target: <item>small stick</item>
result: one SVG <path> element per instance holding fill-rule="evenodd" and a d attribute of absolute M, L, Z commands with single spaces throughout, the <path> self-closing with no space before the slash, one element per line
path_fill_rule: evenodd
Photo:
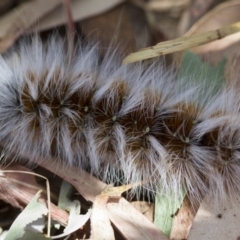
<path fill-rule="evenodd" d="M 221 39 L 229 35 L 236 33 L 240 31 L 240 22 L 237 22 L 237 23 L 227 26 L 221 28 L 216 30 L 187 37 L 183 37 L 177 38 L 172 40 L 159 43 L 154 46 L 149 47 L 141 50 L 137 52 L 129 54 L 123 61 L 123 64 L 126 64 L 135 62 L 160 56 L 171 53 L 184 50 L 191 48 L 211 42 L 217 40 Z"/>

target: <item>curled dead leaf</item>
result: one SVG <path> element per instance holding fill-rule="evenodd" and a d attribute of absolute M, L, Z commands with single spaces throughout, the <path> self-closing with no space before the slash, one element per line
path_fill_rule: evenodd
<path fill-rule="evenodd" d="M 221 4 L 216 7 L 205 15 L 192 26 L 184 36 L 190 36 L 196 34 L 202 33 L 220 28 L 236 22 L 240 20 L 240 14 L 239 16 L 240 6 L 240 0 L 231 0 L 233 1 L 228 1 Z M 218 40 L 212 42 L 192 49 L 196 54 L 200 55 L 205 58 L 209 61 L 214 65 L 223 59 L 224 57 L 229 58 L 239 49 L 240 41 L 240 34 L 239 32 L 228 36 L 222 39 Z"/>

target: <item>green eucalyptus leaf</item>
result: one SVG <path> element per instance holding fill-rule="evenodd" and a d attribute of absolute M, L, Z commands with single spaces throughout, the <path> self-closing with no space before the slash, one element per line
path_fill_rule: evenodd
<path fill-rule="evenodd" d="M 178 79 L 179 79 L 178 83 L 181 88 L 186 89 L 196 86 L 195 97 L 200 101 L 205 100 L 205 101 L 209 98 L 213 97 L 222 87 L 225 81 L 224 74 L 225 67 L 226 63 L 226 59 L 224 59 L 215 66 L 211 66 L 208 62 L 202 62 L 199 56 L 190 51 L 186 51 L 183 56 L 182 64 L 179 70 L 178 75 Z"/>
<path fill-rule="evenodd" d="M 172 194 L 171 196 L 165 196 L 158 194 L 156 195 L 155 204 L 155 208 L 154 223 L 165 235 L 170 236 L 171 231 L 173 222 L 173 218 L 175 214 L 180 207 L 183 201 L 185 195 L 183 190 L 182 196 L 176 199 L 176 195 Z"/>

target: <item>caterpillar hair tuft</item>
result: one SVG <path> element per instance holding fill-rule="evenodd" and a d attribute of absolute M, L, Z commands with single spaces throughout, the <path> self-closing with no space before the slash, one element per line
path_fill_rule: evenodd
<path fill-rule="evenodd" d="M 240 196 L 240 127 L 239 108 L 240 104 L 239 89 L 228 85 L 223 86 L 215 95 L 211 96 L 191 80 L 184 84 L 180 84 L 182 79 L 177 79 L 176 74 L 155 63 L 144 70 L 141 64 L 130 66 L 121 66 L 115 53 L 109 55 L 100 63 L 96 46 L 85 46 L 78 49 L 74 58 L 70 60 L 64 49 L 64 43 L 53 36 L 46 46 L 37 37 L 30 43 L 20 45 L 19 51 L 14 54 L 10 58 L 2 57 L 0 61 L 0 140 L 4 145 L 5 150 L 10 153 L 14 150 L 18 156 L 27 154 L 44 157 L 53 156 L 71 165 L 76 165 L 85 169 L 89 169 L 95 175 L 106 181 L 111 182 L 117 181 L 116 176 L 122 176 L 122 182 L 129 183 L 145 182 L 148 189 L 156 191 L 156 187 L 163 194 L 175 193 L 178 197 L 184 188 L 192 199 L 198 201 L 208 192 L 221 201 L 232 195 Z"/>

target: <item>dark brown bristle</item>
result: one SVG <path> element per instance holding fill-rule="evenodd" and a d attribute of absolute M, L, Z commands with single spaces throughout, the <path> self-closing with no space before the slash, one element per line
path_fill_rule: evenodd
<path fill-rule="evenodd" d="M 154 130 L 155 131 L 161 130 L 159 128 L 160 122 L 157 121 L 156 112 L 157 112 L 156 107 L 158 104 L 159 99 L 157 96 L 151 95 L 148 90 L 143 96 L 142 104 L 140 104 L 134 109 L 130 112 L 121 117 L 120 122 L 125 128 L 126 134 L 133 137 L 141 136 L 152 133 L 154 134 Z"/>
<path fill-rule="evenodd" d="M 116 79 L 111 85 L 102 98 L 97 101 L 94 106 L 94 114 L 96 122 L 100 124 L 102 123 L 105 124 L 114 124 L 117 120 L 118 122 L 118 114 L 121 109 L 123 103 L 128 91 L 126 82 L 119 80 L 119 83 Z"/>
<path fill-rule="evenodd" d="M 190 144 L 199 144 L 195 142 L 193 142 L 193 135 L 192 137 L 193 132 L 192 130 L 196 123 L 196 112 L 197 112 L 195 107 L 192 103 L 188 105 L 184 104 L 181 106 L 177 106 L 173 108 L 177 110 L 178 111 L 174 111 L 167 116 L 166 115 L 163 119 L 163 127 L 162 132 L 164 136 L 164 138 L 162 138 L 163 144 L 164 145 L 171 151 L 175 152 L 177 149 L 177 156 L 181 156 L 184 160 L 186 157 L 187 149 Z"/>

